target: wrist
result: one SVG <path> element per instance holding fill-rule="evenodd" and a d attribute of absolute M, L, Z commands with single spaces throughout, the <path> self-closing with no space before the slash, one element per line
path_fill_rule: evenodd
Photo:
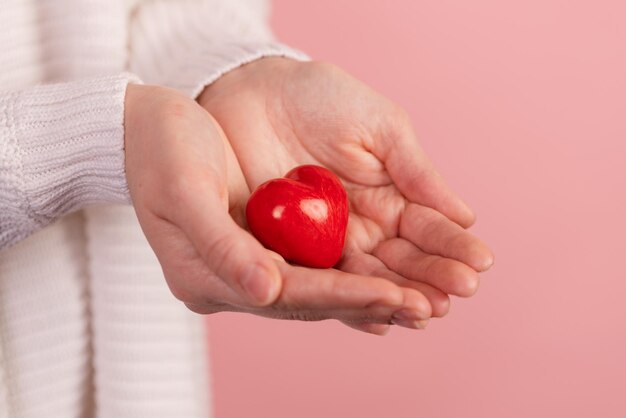
<path fill-rule="evenodd" d="M 229 71 L 205 87 L 196 99 L 201 106 L 206 108 L 208 104 L 223 94 L 231 94 L 242 93 L 252 88 L 261 90 L 267 88 L 271 79 L 268 75 L 274 75 L 278 73 L 284 74 L 291 71 L 296 67 L 307 63 L 290 58 L 279 56 L 269 56 L 257 59 Z"/>

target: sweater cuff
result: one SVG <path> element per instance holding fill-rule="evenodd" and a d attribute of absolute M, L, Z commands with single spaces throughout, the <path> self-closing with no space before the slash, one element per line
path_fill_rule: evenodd
<path fill-rule="evenodd" d="M 3 215 L 15 217 L 15 227 L 2 230 L 1 242 L 18 240 L 64 215 L 94 203 L 130 203 L 130 198 L 125 176 L 124 136 L 124 102 L 127 83 L 139 81 L 129 73 L 117 76 L 84 80 L 60 84 L 43 85 L 0 96 L 0 131 L 4 131 L 2 136 L 12 145 L 14 165 L 13 176 L 14 199 Z"/>
<path fill-rule="evenodd" d="M 181 91 L 188 96 L 195 99 L 201 94 L 204 88 L 226 73 L 234 69 L 258 59 L 265 57 L 284 57 L 302 61 L 311 59 L 305 54 L 280 43 L 225 43 L 218 46 L 214 45 L 210 50 L 202 51 L 194 55 L 178 73 L 165 83 Z"/>
<path fill-rule="evenodd" d="M 205 87 L 230 70 L 263 57 L 279 56 L 300 60 L 310 60 L 305 54 L 275 41 L 267 25 L 265 13 L 259 7 L 262 3 L 232 1 L 217 2 L 206 0 L 173 2 L 157 0 L 143 3 L 133 12 L 130 25 L 129 60 L 130 69 L 146 83 L 166 86 L 179 90 L 189 97 L 196 99 Z"/>

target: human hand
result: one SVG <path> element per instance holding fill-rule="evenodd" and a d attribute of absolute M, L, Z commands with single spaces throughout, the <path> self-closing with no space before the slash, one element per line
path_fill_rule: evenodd
<path fill-rule="evenodd" d="M 214 116 L 226 133 L 240 164 L 248 185 L 252 190 L 268 179 L 281 176 L 295 166 L 303 164 L 321 164 L 340 176 L 348 193 L 351 209 L 344 256 L 337 268 L 346 272 L 384 278 L 406 289 L 412 289 L 426 296 L 431 304 L 433 316 L 443 316 L 449 309 L 449 295 L 470 296 L 476 292 L 479 283 L 478 272 L 489 269 L 494 258 L 487 246 L 465 229 L 474 223 L 474 214 L 445 184 L 419 146 L 406 113 L 397 106 L 335 67 L 321 62 L 303 63 L 281 58 L 263 58 L 230 72 L 208 87 L 198 99 L 199 103 Z M 357 329 L 382 330 L 382 325 L 348 322 Z M 394 320 L 398 324 L 411 326 L 411 321 Z"/>
<path fill-rule="evenodd" d="M 406 295 L 404 290 L 383 279 L 375 279 L 333 270 L 321 271 L 292 266 L 278 260 L 255 239 L 237 224 L 231 215 L 241 223 L 241 210 L 250 194 L 245 179 L 228 141 L 214 119 L 194 101 L 170 89 L 150 86 L 129 85 L 126 92 L 125 121 L 126 173 L 132 199 L 141 226 L 162 267 L 168 284 L 173 294 L 195 312 L 241 311 L 276 318 L 299 319 L 319 319 L 334 318 L 343 320 L 388 322 L 394 311 L 409 307 L 422 319 L 430 317 L 430 304 L 420 295 Z"/>

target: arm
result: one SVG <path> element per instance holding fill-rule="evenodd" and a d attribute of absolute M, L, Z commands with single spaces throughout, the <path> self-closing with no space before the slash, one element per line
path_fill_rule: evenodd
<path fill-rule="evenodd" d="M 0 93 L 0 250 L 16 243 L 62 216 L 91 204 L 103 202 L 114 203 L 129 202 L 129 197 L 124 168 L 124 100 L 127 84 L 135 79 L 130 74 L 57 84 L 43 85 L 16 91 Z"/>

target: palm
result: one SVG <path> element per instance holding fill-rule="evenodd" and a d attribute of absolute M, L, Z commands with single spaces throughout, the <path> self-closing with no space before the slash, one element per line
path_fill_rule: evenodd
<path fill-rule="evenodd" d="M 421 290 L 430 299 L 435 314 L 443 314 L 447 309 L 447 293 L 470 295 L 475 289 L 476 273 L 461 262 L 472 263 L 469 259 L 454 260 L 449 256 L 466 254 L 468 258 L 475 257 L 477 242 L 457 225 L 427 206 L 434 207 L 462 224 L 471 224 L 471 214 L 459 203 L 455 205 L 451 194 L 438 177 L 421 175 L 427 167 L 413 167 L 413 173 L 404 166 L 413 163 L 420 164 L 417 145 L 412 148 L 407 137 L 408 123 L 396 107 L 344 73 L 325 65 L 283 66 L 283 61 L 275 61 L 267 74 L 260 71 L 252 72 L 253 76 L 240 79 L 224 77 L 201 102 L 215 117 L 224 129 L 238 159 L 250 190 L 270 178 L 280 177 L 296 165 L 315 164 L 326 166 L 342 179 L 350 201 L 350 218 L 344 255 L 339 267 L 346 271 L 385 277 L 401 285 Z M 431 217 L 429 237 L 419 237 L 414 227 L 425 229 L 430 225 L 416 225 L 407 218 L 419 212 Z M 451 234 L 466 234 L 458 243 L 466 248 L 448 248 L 449 255 L 440 240 Z"/>

